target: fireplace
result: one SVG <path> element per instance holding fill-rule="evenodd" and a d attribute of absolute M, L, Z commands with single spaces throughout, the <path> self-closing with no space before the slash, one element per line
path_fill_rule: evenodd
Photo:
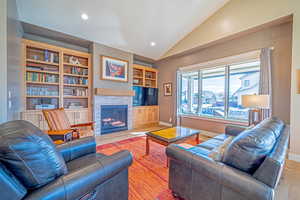
<path fill-rule="evenodd" d="M 117 131 L 128 130 L 128 106 L 126 105 L 101 105 L 101 134 L 105 134 L 115 132 Z"/>

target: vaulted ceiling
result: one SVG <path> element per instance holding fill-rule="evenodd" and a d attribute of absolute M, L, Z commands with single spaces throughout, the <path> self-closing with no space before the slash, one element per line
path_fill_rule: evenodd
<path fill-rule="evenodd" d="M 21 21 L 68 34 L 85 39 L 154 59 L 158 59 L 168 50 L 195 28 L 225 4 L 229 0 L 17 0 L 19 15 Z M 89 19 L 85 21 L 80 18 L 83 13 L 87 14 Z M 156 46 L 150 46 L 151 42 L 155 42 Z"/>

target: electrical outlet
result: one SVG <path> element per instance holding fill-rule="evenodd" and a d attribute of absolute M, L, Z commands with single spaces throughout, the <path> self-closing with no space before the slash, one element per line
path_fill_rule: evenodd
<path fill-rule="evenodd" d="M 169 122 L 172 122 L 172 117 L 170 117 L 169 120 Z"/>

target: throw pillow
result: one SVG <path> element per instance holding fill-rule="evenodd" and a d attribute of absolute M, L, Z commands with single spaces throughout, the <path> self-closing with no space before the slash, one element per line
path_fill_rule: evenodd
<path fill-rule="evenodd" d="M 218 161 L 222 161 L 224 153 L 228 145 L 230 144 L 234 137 L 233 136 L 229 136 L 229 137 L 225 139 L 223 143 L 219 146 L 213 149 L 212 150 L 208 156 L 212 158 L 214 160 L 220 162 Z"/>
<path fill-rule="evenodd" d="M 274 127 L 269 125 L 273 123 L 271 119 L 269 119 L 251 129 L 243 131 L 241 134 L 234 138 L 232 142 L 229 145 L 225 152 L 223 159 L 224 163 L 241 170 L 250 174 L 253 174 L 257 168 L 258 168 L 265 158 L 271 151 L 276 142 L 276 136 L 274 133 Z M 281 129 L 283 127 L 279 125 L 277 128 Z"/>
<path fill-rule="evenodd" d="M 0 160 L 18 179 L 23 185 L 29 189 L 36 189 L 46 184 L 67 172 L 67 168 L 61 154 L 56 150 L 55 146 L 49 136 L 29 122 L 20 120 L 5 123 L 0 125 Z"/>

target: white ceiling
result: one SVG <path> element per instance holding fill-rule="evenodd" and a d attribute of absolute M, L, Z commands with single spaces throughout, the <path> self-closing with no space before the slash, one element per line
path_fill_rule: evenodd
<path fill-rule="evenodd" d="M 164 53 L 216 11 L 224 5 L 229 0 L 17 0 L 19 14 L 20 20 L 29 23 L 89 40 L 151 58 L 156 59 L 160 58 Z M 81 13 L 87 13 L 89 18 L 86 22 L 81 19 Z M 152 41 L 157 44 L 153 48 L 149 45 Z"/>

